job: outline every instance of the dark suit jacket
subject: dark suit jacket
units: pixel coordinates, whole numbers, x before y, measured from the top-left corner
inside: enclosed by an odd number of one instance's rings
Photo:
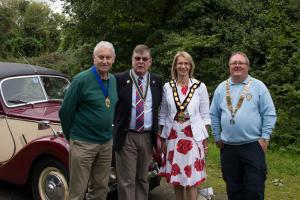
[[[133,83],[130,76],[129,71],[126,71],[121,73],[115,74],[117,82],[118,101],[116,106],[115,113],[113,131],[113,138],[114,148],[116,151],[120,151],[124,144],[128,130],[131,118],[132,100],[132,85]],[[158,110],[161,102],[162,96],[162,81],[159,75],[150,72],[150,85],[152,96],[152,109],[153,113],[152,136],[153,145],[156,145],[156,141],[155,137],[158,130]]]

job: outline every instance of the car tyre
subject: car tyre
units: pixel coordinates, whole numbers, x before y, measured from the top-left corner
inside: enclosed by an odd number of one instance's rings
[[[41,160],[36,164],[33,170],[31,180],[31,185],[33,196],[35,200],[68,200],[68,180],[69,178],[68,171],[61,162],[56,159],[50,157]]]

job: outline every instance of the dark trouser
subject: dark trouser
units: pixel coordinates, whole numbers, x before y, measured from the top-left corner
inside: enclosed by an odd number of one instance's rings
[[[265,154],[260,145],[257,141],[251,143],[240,145],[229,145],[225,144],[221,151],[221,162],[222,168],[223,178],[226,183],[228,199],[231,200],[264,200],[264,192],[267,169],[265,158]]]

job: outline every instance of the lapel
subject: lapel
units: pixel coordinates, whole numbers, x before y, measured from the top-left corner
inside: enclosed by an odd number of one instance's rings
[[[156,104],[157,106],[156,100],[157,102],[158,97],[157,99],[158,95],[157,90],[157,80],[155,80],[150,72],[149,71],[150,75],[150,85],[152,97],[152,107],[155,109],[154,107],[155,107]]]
[[[132,88],[133,84],[132,86],[133,83],[130,76],[129,71],[127,71],[127,73],[125,75],[123,85],[124,83],[124,86],[125,94],[124,94],[127,101],[128,107],[129,108],[131,108],[132,104]]]

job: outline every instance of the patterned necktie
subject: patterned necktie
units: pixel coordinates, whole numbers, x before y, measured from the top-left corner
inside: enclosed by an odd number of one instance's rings
[[[143,132],[144,130],[144,101],[140,95],[139,94],[137,90],[136,93],[136,130],[139,132]],[[143,77],[139,77],[138,80],[138,87],[139,87],[142,94],[143,94],[143,85],[142,80],[143,82]]]

